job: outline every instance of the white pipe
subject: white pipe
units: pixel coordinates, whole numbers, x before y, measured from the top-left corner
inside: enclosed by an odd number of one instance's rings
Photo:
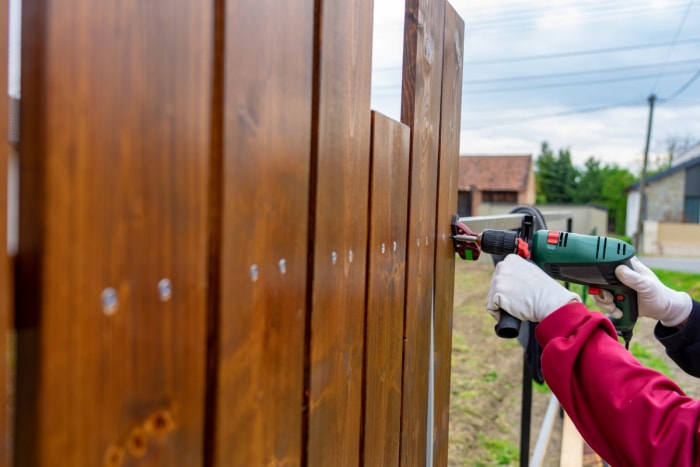
[[[22,0],[10,0],[9,5],[8,58],[8,95],[15,99],[19,99],[21,94],[20,86],[21,68],[21,24]]]
[[[552,393],[547,408],[539,434],[529,465],[531,467],[540,467],[542,464],[553,426],[555,417],[559,410],[559,403],[555,396]]]
[[[428,381],[428,396],[427,419],[426,448],[426,467],[432,467],[433,463],[433,435],[434,413],[434,335],[434,286],[431,292],[432,296],[431,303],[431,318],[430,341],[430,351]]]
[[[6,226],[6,251],[9,256],[13,256],[17,253],[19,232],[18,224],[19,198],[19,166],[16,149],[18,134],[18,103],[21,96],[21,47],[22,13],[22,0],[9,0],[8,34],[8,94],[11,99],[10,105],[12,110],[9,116],[10,120],[9,125],[11,129],[4,129],[5,135],[9,135],[12,145],[12,149],[9,153],[7,172],[7,204],[6,213],[7,217]]]

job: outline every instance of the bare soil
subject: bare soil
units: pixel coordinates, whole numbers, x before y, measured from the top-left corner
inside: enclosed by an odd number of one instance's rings
[[[454,306],[449,455],[449,466],[476,466],[519,465],[520,426],[523,350],[516,340],[497,339],[493,329],[495,322],[485,311],[485,301],[494,265],[488,255],[483,255],[479,261],[473,262],[458,261],[456,267]],[[643,345],[646,350],[666,363],[674,378],[686,392],[694,397],[700,397],[700,385],[698,380],[683,373],[665,354],[662,347],[653,337],[654,322],[642,318],[637,324],[633,341]],[[529,454],[533,451],[551,394],[546,387],[534,383]],[[543,463],[544,467],[559,466],[562,422],[561,416],[556,416]]]

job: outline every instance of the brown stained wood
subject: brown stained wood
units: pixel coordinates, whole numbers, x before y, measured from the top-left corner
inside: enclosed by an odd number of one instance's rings
[[[218,400],[216,406],[215,466],[300,465],[302,453],[302,417],[307,276],[307,250],[313,71],[314,0],[298,0],[282,2],[270,0],[250,0],[225,3],[223,160],[221,295],[219,326]]]
[[[363,443],[363,465],[398,466],[399,460],[404,303],[405,293],[405,235],[407,226],[408,172],[410,141],[410,130],[405,126],[373,111],[372,116],[372,145],[367,290],[365,388],[363,415],[364,420]]]
[[[440,118],[445,0],[406,0],[401,121],[412,128],[407,247],[405,320],[405,340],[403,375],[401,442],[401,465],[421,465],[425,463],[427,435],[428,379],[430,351],[430,335],[434,288],[434,268],[437,177]]]
[[[97,2],[89,0],[31,0],[23,2],[22,93],[20,148],[20,223],[17,277],[18,374],[15,453],[17,466],[97,466],[124,460],[124,465],[155,466],[194,466],[202,463],[207,266],[207,188],[210,145],[210,104],[213,4],[180,0]],[[173,429],[160,437],[142,430],[154,414],[166,411],[172,415]],[[117,306],[104,306],[100,297],[108,287],[116,292]],[[158,282],[169,278],[172,295],[159,297]]]
[[[8,132],[9,100],[6,92],[1,92],[0,97],[0,157],[0,352],[0,401],[7,401],[7,395],[8,381],[12,380],[9,374],[8,361],[7,356],[12,354],[8,346],[8,330],[13,302],[12,284],[10,269],[10,260],[7,253],[7,193],[8,165],[10,154],[10,146],[7,138]],[[5,0],[0,3],[0,90],[8,90],[8,23],[9,1]],[[10,461],[8,449],[9,444],[7,420],[7,403],[0,403],[0,466],[8,466]]]
[[[455,255],[453,243],[450,238],[452,216],[457,213],[457,206],[462,90],[464,32],[464,22],[448,2],[445,14],[443,73],[440,137],[436,237],[434,331],[434,371],[435,375],[434,398],[433,465],[446,467],[448,459],[448,446],[452,337],[452,326],[454,291]]]
[[[358,465],[360,450],[362,373],[364,322],[370,135],[370,90],[373,2],[360,0],[341,1],[318,1],[316,40],[317,65],[315,81],[317,92],[314,120],[313,183],[315,190],[312,198],[313,228],[313,269],[312,273],[310,347],[309,352],[307,460],[309,466]]]

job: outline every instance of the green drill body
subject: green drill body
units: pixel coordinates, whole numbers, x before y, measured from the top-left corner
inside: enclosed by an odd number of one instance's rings
[[[622,317],[612,321],[620,336],[629,341],[638,316],[637,298],[636,292],[620,282],[615,275],[615,268],[622,263],[628,265],[635,252],[632,246],[623,241],[612,238],[546,230],[534,231],[530,246],[518,238],[518,231],[500,230],[484,230],[477,238],[482,250],[487,253],[497,255],[515,253],[530,259],[551,277],[560,280],[580,284],[589,287],[589,292],[593,294],[602,289],[610,291],[613,295],[616,306],[622,311]]]

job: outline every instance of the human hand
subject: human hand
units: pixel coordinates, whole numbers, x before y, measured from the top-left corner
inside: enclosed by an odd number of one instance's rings
[[[638,258],[634,257],[630,261],[632,268],[625,265],[618,266],[615,271],[617,278],[624,284],[637,292],[638,311],[639,315],[649,317],[660,321],[665,327],[674,327],[680,325],[689,317],[692,307],[692,299],[687,293],[675,291],[664,285],[651,270],[644,265]],[[593,295],[594,302],[602,309],[607,312],[614,318],[622,317],[622,312],[615,305],[612,293],[602,288],[600,295]]]
[[[497,321],[500,317],[500,308],[518,319],[539,322],[555,310],[572,301],[581,301],[579,296],[565,288],[534,264],[516,255],[512,254],[506,256],[504,260],[497,264],[491,282],[486,305],[487,310]]]

